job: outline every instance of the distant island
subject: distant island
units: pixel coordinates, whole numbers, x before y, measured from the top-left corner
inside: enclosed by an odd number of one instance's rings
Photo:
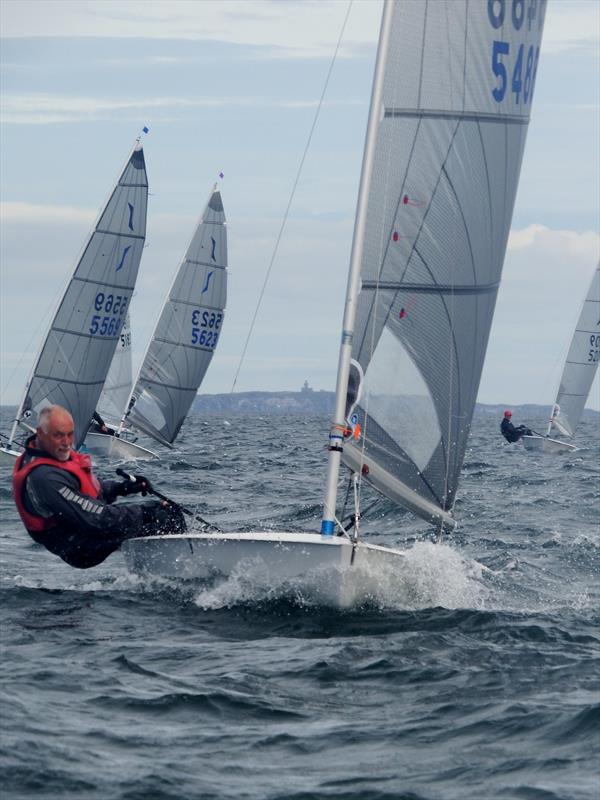
[[[278,415],[286,414],[302,416],[332,414],[334,409],[335,392],[323,390],[313,390],[306,381],[300,391],[264,392],[260,391],[219,394],[198,394],[193,404],[192,411],[206,415],[219,414]],[[522,405],[476,403],[475,415],[482,415],[501,417],[505,408],[510,407],[518,419],[549,417],[551,410],[551,405],[522,404]],[[587,408],[583,418],[595,419],[600,417],[600,413]]]
[[[286,415],[309,416],[332,415],[334,410],[335,392],[325,390],[313,390],[306,381],[300,391],[258,391],[215,394],[197,394],[190,412],[205,415]],[[505,408],[511,408],[518,422],[535,419],[548,419],[551,411],[551,405],[523,404],[507,404],[490,404],[476,403],[475,416],[491,416],[501,418]],[[600,412],[590,409],[586,409],[582,418],[592,420],[600,420]],[[16,406],[0,406],[11,411]]]

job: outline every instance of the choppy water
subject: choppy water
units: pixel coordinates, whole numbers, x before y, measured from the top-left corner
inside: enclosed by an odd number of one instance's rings
[[[27,540],[13,507],[6,468],[1,471],[2,684],[0,785],[6,798],[266,800],[329,798],[364,800],[503,798],[597,800],[600,735],[600,567],[598,423],[584,423],[578,434],[582,450],[562,457],[535,456],[500,440],[497,419],[477,418],[474,424],[457,506],[461,529],[441,545],[430,542],[427,527],[383,501],[365,526],[377,543],[414,547],[402,574],[373,583],[370,603],[342,612],[316,605],[303,587],[269,587],[242,576],[217,589],[140,579],[128,574],[119,553],[92,571],[74,571]],[[325,458],[326,418],[190,418],[177,449],[157,463],[132,466],[152,478],[157,487],[228,529],[318,529]],[[98,471],[108,477],[114,466],[97,458]]]

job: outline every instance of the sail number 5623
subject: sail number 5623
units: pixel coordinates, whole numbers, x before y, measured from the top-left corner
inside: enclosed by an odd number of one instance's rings
[[[191,344],[211,349],[216,346],[223,316],[222,312],[195,309],[192,314]]]

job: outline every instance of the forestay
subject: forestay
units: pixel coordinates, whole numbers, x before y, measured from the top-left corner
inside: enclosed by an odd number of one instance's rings
[[[225,217],[220,193],[215,187],[199,224],[179,268],[145,356],[131,398],[125,420],[125,424],[143,431],[168,447],[174,441],[189,410],[211,360],[221,332],[226,295],[227,242]]]
[[[118,424],[130,395],[132,387],[132,366],[131,333],[129,313],[125,319],[112,361],[98,404],[97,409],[101,417],[106,420]]]
[[[20,421],[29,419],[46,405],[57,403],[67,408],[73,416],[75,423],[74,447],[79,447],[85,436],[107,375],[129,306],[137,275],[145,239],[148,185],[143,150],[139,143],[134,149],[120,177],[92,231],[63,296],[37,360],[18,414],[12,438]]]
[[[370,110],[376,117],[371,170],[361,181],[368,198],[361,258],[361,289],[357,305],[346,413],[354,430],[359,423],[362,439],[344,445],[343,461],[354,470],[360,470],[378,489],[429,520],[443,519],[453,505],[482,370],[507,242],[533,96],[546,2],[427,0],[420,2],[399,0],[386,4],[380,46],[383,50],[382,106]]]
[[[572,437],[581,418],[597,369],[600,358],[600,263],[596,269],[587,295],[570,345],[548,431],[549,435],[554,428],[565,436]]]

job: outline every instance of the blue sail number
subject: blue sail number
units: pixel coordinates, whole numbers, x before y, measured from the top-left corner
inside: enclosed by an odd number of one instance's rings
[[[223,313],[214,311],[195,309],[192,313],[191,344],[210,349],[214,349],[217,343],[220,327],[223,317]]]

